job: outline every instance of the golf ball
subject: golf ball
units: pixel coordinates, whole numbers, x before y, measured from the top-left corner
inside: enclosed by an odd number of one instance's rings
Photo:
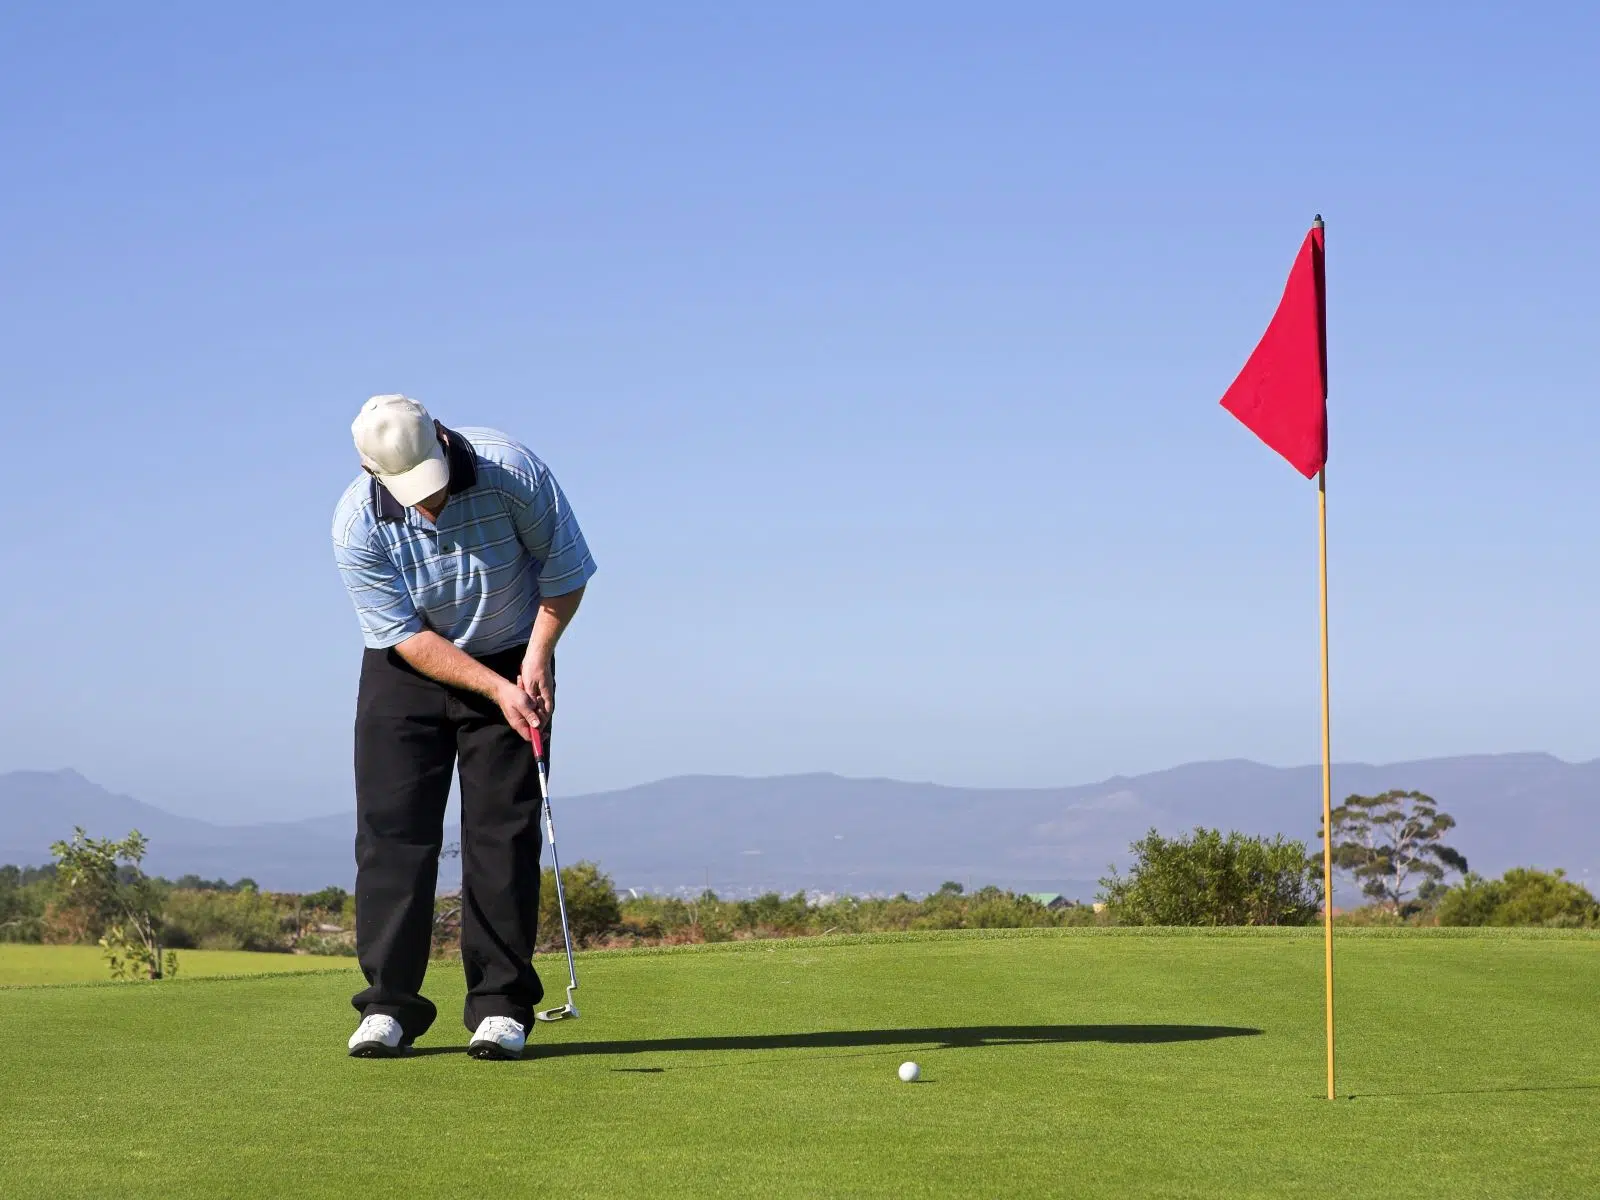
[[[918,1081],[920,1077],[920,1066],[915,1062],[905,1062],[898,1068],[898,1075],[901,1081],[909,1083]]]

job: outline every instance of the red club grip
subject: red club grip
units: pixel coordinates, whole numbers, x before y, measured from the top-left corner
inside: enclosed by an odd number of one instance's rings
[[[542,734],[538,726],[531,727],[530,737],[535,757],[541,760],[545,758],[544,742]]]

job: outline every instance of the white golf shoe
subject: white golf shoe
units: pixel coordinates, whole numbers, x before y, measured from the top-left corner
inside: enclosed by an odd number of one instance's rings
[[[499,1016],[489,1016],[480,1023],[469,1044],[468,1051],[470,1056],[480,1059],[517,1059],[521,1057],[526,1041],[526,1029],[522,1024],[509,1017]]]
[[[367,1015],[362,1021],[348,1043],[350,1056],[359,1057],[395,1057],[405,1053],[406,1048],[403,1044],[403,1032],[399,1023],[394,1017],[386,1015]]]

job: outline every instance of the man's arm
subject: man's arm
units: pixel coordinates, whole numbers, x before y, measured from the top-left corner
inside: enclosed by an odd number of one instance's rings
[[[542,723],[548,723],[553,713],[555,697],[555,682],[552,664],[554,651],[562,633],[578,610],[585,588],[581,586],[574,590],[558,596],[542,597],[517,683],[528,695]]]
[[[554,709],[555,685],[551,663],[556,643],[578,609],[587,583],[596,569],[579,525],[551,471],[529,452],[520,467],[506,470],[506,484],[512,499],[512,513],[520,541],[539,565],[538,583],[541,599],[518,682],[532,699],[542,721],[548,722]]]
[[[435,681],[485,696],[498,704],[510,725],[525,740],[530,738],[532,729],[545,721],[533,701],[518,684],[504,678],[435,632],[422,631],[399,643],[394,649],[410,666]]]

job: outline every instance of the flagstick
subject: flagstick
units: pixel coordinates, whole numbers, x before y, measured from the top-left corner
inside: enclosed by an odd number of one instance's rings
[[[1334,1009],[1331,832],[1331,753],[1329,663],[1326,474],[1325,467],[1318,477],[1320,596],[1322,674],[1323,850],[1327,1074],[1327,1099],[1335,1100]]]

